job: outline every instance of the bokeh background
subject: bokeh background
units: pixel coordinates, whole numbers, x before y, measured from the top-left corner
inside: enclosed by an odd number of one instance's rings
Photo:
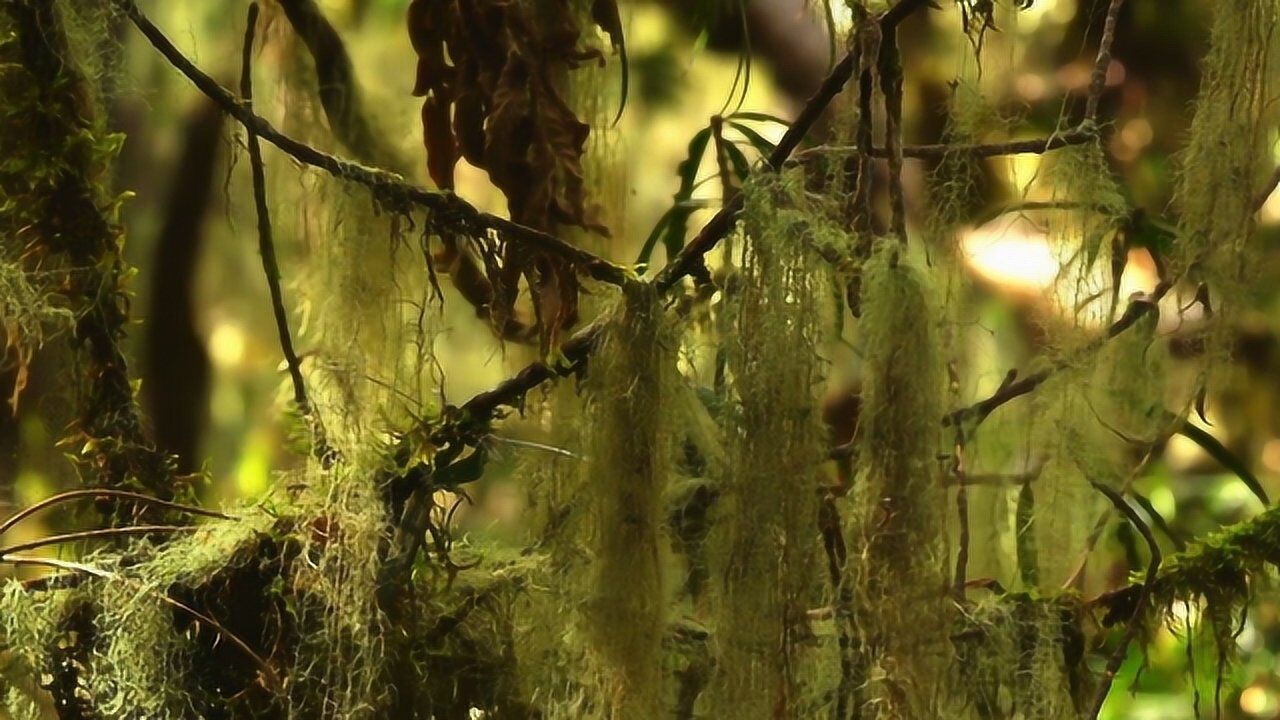
[[[134,319],[128,342],[147,410],[163,443],[182,457],[187,472],[201,474],[197,489],[211,504],[252,499],[268,491],[278,473],[301,462],[289,441],[288,389],[257,254],[247,166],[236,129],[125,24],[111,19],[115,41],[95,61],[109,82],[110,123],[125,136],[114,187],[135,194],[125,206]],[[630,80],[626,109],[616,127],[601,126],[618,192],[612,239],[592,241],[596,250],[629,263],[676,193],[689,139],[719,114],[742,110],[789,118],[820,83],[851,23],[847,8],[800,0],[676,0],[644,2],[623,2]],[[1094,0],[1037,0],[1020,12],[998,2],[997,27],[984,34],[980,65],[958,9],[943,0],[944,9],[919,14],[903,27],[907,142],[938,143],[946,125],[950,83],[961,76],[977,85],[1000,121],[993,137],[1043,137],[1083,101],[1105,3]],[[1211,0],[1129,0],[1122,13],[1102,116],[1108,119],[1105,149],[1132,205],[1166,216],[1172,190],[1171,161],[1184,142]],[[1055,294],[1062,251],[1041,223],[1005,217],[965,227],[956,238],[977,288],[979,316],[991,339],[975,351],[979,394],[1036,352],[1037,328],[1063,306]],[[403,23],[408,0],[319,0],[348,47],[372,121],[409,179],[427,185],[418,100],[411,95],[416,61]],[[1261,293],[1236,328],[1238,372],[1210,396],[1204,426],[1257,474],[1273,496],[1280,495],[1280,316],[1271,293]],[[10,510],[77,483],[58,444],[73,410],[61,384],[67,361],[51,344],[38,358],[15,418],[0,414],[0,503]],[[1258,513],[1262,507],[1237,479],[1191,441],[1174,436],[1137,485],[1177,533],[1189,538]],[[1128,663],[1106,715],[1117,718],[1190,718],[1213,715],[1214,666],[1202,662],[1188,674],[1186,637],[1168,628]],[[498,342],[473,309],[446,286],[432,347],[441,370],[440,401],[459,403],[536,357],[536,349]],[[342,154],[304,88],[315,72],[280,12],[267,2],[268,29],[256,54],[258,112],[324,148]],[[302,234],[322,234],[343,219],[317,212],[335,188],[268,148],[286,292],[305,357],[311,310],[292,273],[313,250]],[[1280,600],[1264,586],[1235,640],[1240,653],[1223,692],[1223,717],[1280,718]],[[231,87],[238,76],[243,3],[159,0],[139,3],[200,66]],[[478,529],[519,512],[519,479],[510,472],[528,448],[513,444],[499,455],[475,493],[466,523]],[[1041,156],[1019,155],[984,162],[974,217],[1020,195],[1041,172]],[[1121,581],[1142,541],[1122,530],[1109,532],[1095,557]],[[461,165],[457,192],[483,209],[503,214],[504,202],[482,172]],[[926,210],[928,165],[909,160],[904,175],[913,221]],[[1155,286],[1152,258],[1135,250],[1124,274],[1121,296]],[[599,78],[601,112],[611,116],[618,100],[618,63],[611,63]],[[722,188],[706,181],[695,192],[694,229],[713,212]],[[1280,210],[1279,195],[1260,212],[1262,242],[1275,249]],[[27,534],[44,534],[76,519],[56,517],[22,527]],[[767,140],[779,137],[784,127],[764,121],[753,125]],[[1274,250],[1264,258],[1270,277],[1280,279]],[[714,160],[708,155],[698,177],[714,178]],[[371,253],[387,246],[387,237],[369,237]]]

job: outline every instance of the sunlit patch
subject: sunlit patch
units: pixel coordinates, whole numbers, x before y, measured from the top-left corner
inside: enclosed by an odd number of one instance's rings
[[[234,472],[235,485],[239,496],[251,498],[261,496],[270,486],[271,446],[262,433],[255,433],[247,439]]]
[[[1263,465],[1271,472],[1280,473],[1280,439],[1273,438],[1267,441],[1263,446],[1260,459]]]
[[[1060,264],[1046,236],[1029,228],[1027,222],[997,222],[965,232],[961,239],[962,248],[969,265],[979,277],[1008,289],[1031,293],[1042,292],[1052,287],[1059,273]]]
[[[1244,689],[1241,693],[1239,704],[1242,711],[1254,717],[1272,717],[1280,707],[1280,703],[1273,692],[1268,688],[1260,684],[1254,684]]]
[[[1108,289],[1111,285],[1109,263],[1100,257],[1087,271],[1071,258],[1075,244],[1054,242],[1046,232],[1025,218],[1010,215],[963,233],[960,240],[963,253],[972,271],[980,278],[996,286],[1002,292],[1017,295],[1041,297],[1063,314],[1089,325],[1109,324],[1112,320]],[[1147,251],[1138,249],[1129,252],[1116,296],[1120,310],[1134,297],[1153,291],[1158,282],[1155,264]],[[1176,325],[1175,301],[1170,298],[1170,305],[1162,311],[1162,327]],[[1092,299],[1086,303],[1081,302],[1087,296]]]
[[[216,324],[208,337],[208,349],[212,360],[217,366],[225,368],[232,368],[242,364],[246,354],[247,339],[243,329],[239,326],[232,323],[223,321]]]

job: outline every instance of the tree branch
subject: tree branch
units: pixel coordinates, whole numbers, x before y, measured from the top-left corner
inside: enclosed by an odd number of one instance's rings
[[[997,143],[905,145],[901,149],[903,158],[924,159],[939,159],[945,156],[967,155],[977,158],[982,158],[1016,154],[1044,154],[1051,151],[1087,142],[1097,137],[1097,130],[1082,124],[1046,137]],[[817,146],[801,154],[820,152],[856,154],[865,154],[869,152],[858,146],[838,145]],[[869,150],[870,156],[883,159],[890,157],[890,150],[885,147],[874,147]],[[1280,170],[1276,181],[1280,185]]]
[[[1115,39],[1118,16],[1125,0],[1111,0],[1108,10],[1100,43],[1099,50],[1092,73],[1089,93],[1086,106],[1085,122],[1090,123],[1095,122],[1101,97],[1105,88],[1106,78],[1112,59],[1111,49]]]
[[[943,423],[947,426],[973,420],[975,425],[982,422],[991,412],[1003,405],[1034,390],[1056,372],[1070,363],[1060,362],[1052,366],[1017,380],[1017,370],[1010,370],[999,387],[991,396],[968,407],[953,411],[944,418]],[[1158,312],[1158,303],[1172,288],[1172,283],[1162,282],[1149,294],[1131,301],[1122,316],[1108,327],[1106,334],[1081,352],[1095,351],[1103,344],[1129,329],[1149,312]]]
[[[142,12],[133,0],[113,0],[150,43],[167,61],[228,114],[258,136],[304,164],[321,169],[337,178],[365,185],[379,202],[398,209],[416,206],[432,211],[434,223],[474,237],[491,230],[505,240],[519,242],[564,259],[595,280],[615,285],[622,285],[631,274],[627,269],[547,233],[477,209],[465,200],[451,193],[433,192],[406,182],[397,175],[328,154],[282,133],[194,64]]]
[[[89,497],[96,498],[105,498],[128,499],[143,504],[190,514],[228,520],[235,518],[223,513],[191,505],[169,501],[134,492],[104,488],[91,488],[62,492],[27,506],[18,511],[0,523],[0,536],[24,519],[44,509],[73,500]]]

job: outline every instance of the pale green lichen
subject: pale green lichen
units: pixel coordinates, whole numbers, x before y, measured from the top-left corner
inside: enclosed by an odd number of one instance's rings
[[[1187,144],[1179,156],[1174,202],[1179,214],[1180,248],[1175,258],[1175,272],[1191,272],[1195,279],[1211,281],[1220,300],[1237,294],[1239,284],[1255,267],[1256,250],[1252,247],[1254,200],[1264,174],[1270,167],[1267,149],[1269,122],[1274,117],[1269,80],[1273,37],[1280,11],[1270,0],[1226,0],[1214,4],[1207,53],[1202,62],[1202,76]]]
[[[990,720],[1008,718],[1074,720],[1082,715],[1080,704],[1089,689],[1083,681],[1084,639],[1077,631],[1079,607],[1073,596],[1047,597],[1019,593],[987,598],[963,607],[953,636],[957,654],[950,672],[955,691],[945,717]]]
[[[859,329],[865,353],[859,447],[862,469],[855,484],[854,549],[855,626],[862,638],[861,663],[869,681],[869,700],[878,718],[933,717],[940,694],[939,679],[949,656],[944,588],[948,553],[944,515],[947,506],[938,459],[941,443],[944,383],[935,324],[938,316],[924,272],[912,266],[899,242],[881,241],[867,266],[863,317]]]
[[[135,712],[146,717],[178,717],[194,711],[191,689],[182,679],[191,675],[191,640],[175,629],[175,618],[184,611],[165,601],[172,587],[198,587],[255,551],[257,538],[268,530],[273,519],[258,512],[233,521],[210,522],[185,537],[174,539],[153,550],[143,545],[128,553],[146,559],[123,567],[113,553],[103,553],[93,557],[93,563],[102,567],[114,567],[110,577],[94,584],[93,595],[98,614],[94,623],[102,631],[93,655],[88,687],[97,707],[108,717],[126,717]]]
[[[722,488],[723,584],[714,614],[718,663],[711,695],[713,713],[723,717],[761,717],[769,710],[786,715],[797,697],[797,679],[807,628],[805,612],[817,579],[815,519],[823,436],[815,397],[823,369],[816,350],[824,279],[805,240],[805,216],[797,210],[800,177],[787,176],[777,179],[766,176],[747,185],[744,227],[747,242],[738,291],[732,299],[734,334],[727,339],[729,369],[735,401],[725,417],[729,464]]]
[[[57,599],[50,594],[38,595],[23,588],[19,581],[7,578],[0,590],[0,688],[3,692],[3,707],[14,720],[39,720],[45,717],[47,704],[39,687],[48,662],[47,657],[56,634],[57,614],[56,609]]]
[[[592,645],[600,657],[610,706],[608,716],[624,720],[660,716],[665,701],[662,644],[666,632],[668,595],[664,566],[665,495],[673,455],[671,422],[677,411],[674,392],[676,339],[667,327],[657,290],[647,284],[628,285],[589,369],[586,426],[588,461],[584,468],[591,506],[594,579],[586,616]]]
[[[386,644],[386,621],[378,606],[381,555],[389,525],[383,500],[369,479],[376,476],[372,465],[346,464],[327,472],[313,465],[307,473],[305,493],[296,501],[297,523],[306,530],[296,539],[301,545],[285,590],[296,598],[291,610],[299,639],[291,669],[290,718],[332,718],[344,720],[375,717],[385,699],[380,691]]]

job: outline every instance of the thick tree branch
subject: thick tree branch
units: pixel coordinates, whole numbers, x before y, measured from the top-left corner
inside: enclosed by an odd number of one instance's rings
[[[405,209],[413,205],[431,211],[433,223],[472,236],[492,231],[504,240],[522,243],[570,262],[586,275],[601,282],[618,285],[626,282],[630,274],[627,269],[547,233],[477,209],[465,200],[451,193],[433,192],[406,182],[395,174],[328,154],[282,133],[194,64],[141,11],[133,0],[113,0],[156,50],[173,66],[228,114],[258,136],[304,164],[321,169],[337,178],[361,184],[370,189],[376,199],[392,208]]]

